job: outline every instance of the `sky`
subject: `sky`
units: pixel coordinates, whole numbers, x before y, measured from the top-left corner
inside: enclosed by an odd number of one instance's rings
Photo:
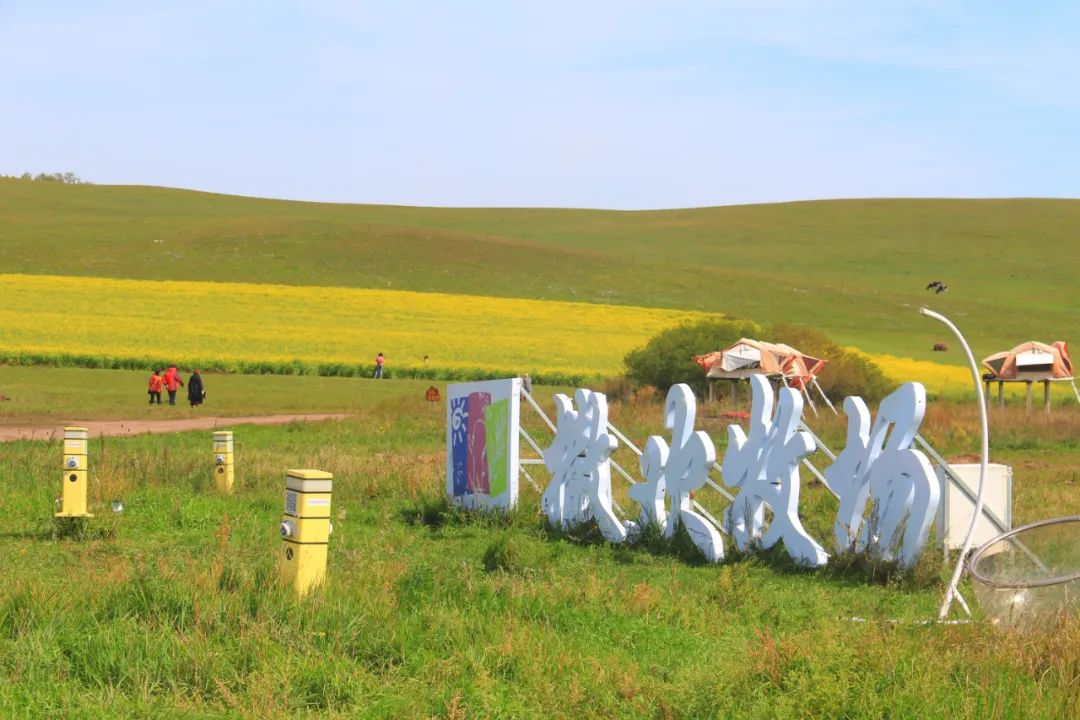
[[[846,197],[1080,197],[1080,2],[832,0],[594,1],[345,0],[321,2],[0,0],[0,174],[70,171],[93,183],[165,185],[236,194],[322,201],[452,206],[540,206],[644,209]]]

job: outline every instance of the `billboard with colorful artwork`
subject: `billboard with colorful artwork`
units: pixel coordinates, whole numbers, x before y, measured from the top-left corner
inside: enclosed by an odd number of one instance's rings
[[[447,389],[447,494],[455,502],[466,507],[490,507],[511,508],[516,504],[518,493],[520,395],[520,379],[512,379],[452,384]]]

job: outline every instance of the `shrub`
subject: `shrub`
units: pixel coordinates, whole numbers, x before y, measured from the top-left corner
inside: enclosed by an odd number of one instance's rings
[[[653,386],[663,392],[676,383],[687,383],[700,393],[705,385],[705,376],[700,366],[691,358],[695,355],[700,355],[724,348],[743,337],[755,337],[762,329],[751,321],[715,320],[710,319],[681,325],[664,331],[654,337],[643,347],[628,353],[624,360],[627,370],[626,377],[636,384]]]
[[[605,395],[609,402],[623,402],[628,401],[634,396],[634,389],[633,384],[624,376],[605,379],[600,388],[601,392]]]
[[[835,403],[850,395],[859,395],[873,405],[891,390],[893,385],[875,363],[857,352],[844,349],[817,330],[787,323],[775,324],[767,332],[753,322],[732,320],[704,320],[671,328],[655,336],[643,347],[629,353],[624,360],[627,368],[626,378],[637,385],[651,385],[664,393],[673,383],[686,383],[702,394],[706,380],[701,368],[691,357],[725,348],[744,337],[788,344],[805,353],[828,360],[818,380],[823,390]]]

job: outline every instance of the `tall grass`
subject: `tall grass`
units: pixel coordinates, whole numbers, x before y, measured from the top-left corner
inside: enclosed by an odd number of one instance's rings
[[[747,717],[1073,717],[1080,708],[1080,646],[1075,626],[1048,636],[1022,637],[999,633],[978,622],[962,626],[923,625],[940,600],[941,582],[885,582],[856,570],[809,572],[788,568],[780,556],[730,556],[720,567],[697,564],[675,544],[648,537],[635,547],[613,547],[588,531],[558,532],[543,525],[537,493],[525,485],[520,509],[507,517],[478,517],[452,509],[441,499],[445,462],[441,414],[419,412],[403,402],[359,411],[346,422],[237,429],[237,484],[232,497],[212,492],[209,432],[99,440],[90,446],[92,526],[109,531],[80,539],[52,535],[59,441],[0,444],[0,481],[6,492],[0,556],[8,559],[0,592],[0,715],[16,717],[282,717]],[[278,584],[276,560],[285,468],[325,468],[336,475],[327,586],[302,602]],[[1074,476],[1077,451],[1061,443],[1040,454],[1020,456],[1042,463],[1039,474],[1017,476],[1017,505],[1040,493],[1057,498],[1056,511],[1076,511],[1080,500],[1056,490]],[[932,410],[927,429],[948,455],[965,451],[965,410]],[[661,431],[655,405],[615,404],[613,413],[632,436]],[[807,527],[831,527],[830,507],[807,487]],[[123,514],[107,509],[112,498],[124,500]],[[843,433],[839,422],[821,432]]]
[[[230,360],[219,358],[185,358],[184,366],[215,373],[267,375],[341,377],[371,377],[373,365],[369,363],[310,362],[301,360],[261,361]],[[134,370],[150,371],[169,367],[175,361],[162,356],[117,356],[71,353],[9,352],[0,354],[0,365],[18,366],[73,367],[93,369]],[[386,370],[383,379],[420,379],[436,381],[473,381],[503,378],[515,374],[517,368],[491,369],[464,367],[416,367],[405,366]],[[549,385],[586,385],[600,382],[601,376],[596,372],[570,373],[543,370],[531,372],[535,383]]]

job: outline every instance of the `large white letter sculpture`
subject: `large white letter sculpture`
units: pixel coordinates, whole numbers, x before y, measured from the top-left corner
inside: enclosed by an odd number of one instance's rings
[[[665,468],[669,455],[668,444],[660,436],[649,436],[643,452],[639,459],[639,467],[646,481],[629,487],[629,496],[641,506],[637,525],[642,529],[650,524],[662,528],[666,525],[667,514],[665,505],[666,489]]]
[[[874,550],[887,560],[894,559],[894,550],[899,549],[899,562],[907,568],[914,564],[926,543],[930,526],[935,517],[940,497],[939,481],[924,453],[910,447],[925,413],[926,396],[924,387],[918,383],[906,383],[883,400],[876,419],[871,427],[869,410],[861,398],[848,396],[843,403],[848,420],[847,445],[824,474],[830,489],[840,497],[840,507],[834,529],[838,549]],[[868,499],[872,499],[872,517],[866,522],[864,516]],[[905,526],[902,539],[898,535]]]
[[[626,539],[627,530],[613,512],[609,456],[618,443],[607,431],[607,404],[605,395],[582,389],[575,392],[577,412],[568,396],[555,394],[557,421],[555,437],[551,446],[544,451],[544,462],[553,477],[542,497],[542,510],[553,525],[569,528],[595,518],[604,537],[611,542],[621,542]]]
[[[749,437],[736,425],[728,426],[729,443],[721,466],[724,483],[740,489],[725,514],[725,522],[738,548],[743,551],[756,545],[766,550],[782,539],[787,553],[799,564],[816,567],[827,563],[828,554],[804,529],[798,516],[800,460],[815,450],[815,444],[810,435],[797,429],[802,415],[803,399],[795,389],[781,388],[776,418],[772,418],[773,395],[767,380],[761,375],[750,376],[752,400]],[[773,517],[768,529],[764,529],[766,504],[772,509]]]
[[[696,414],[696,400],[691,389],[686,384],[677,384],[670,388],[665,405],[665,427],[672,431],[672,445],[670,449],[662,438],[655,436],[649,438],[640,461],[641,470],[647,481],[630,488],[630,496],[641,505],[640,524],[663,525],[665,538],[672,537],[680,524],[687,529],[687,533],[709,562],[718,562],[723,559],[723,546],[719,532],[706,518],[693,510],[690,493],[703,487],[716,457],[714,443],[704,431],[693,431]],[[665,493],[673,499],[670,513],[665,512],[664,501]]]

